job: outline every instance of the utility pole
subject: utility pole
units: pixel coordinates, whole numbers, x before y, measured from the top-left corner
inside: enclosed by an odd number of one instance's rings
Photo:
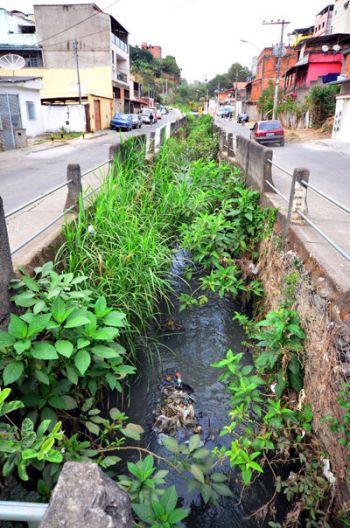
[[[78,41],[75,39],[73,42],[73,48],[76,60],[77,78],[78,89],[79,99],[79,104],[82,104],[81,88],[80,75],[79,67],[78,50]]]
[[[272,118],[273,120],[276,119],[276,112],[278,104],[278,98],[280,82],[281,72],[281,63],[283,55],[284,38],[284,34],[285,26],[291,23],[287,21],[283,20],[280,20],[268,22],[263,21],[263,25],[281,25],[281,35],[280,42],[278,50],[278,58],[276,66],[276,81],[274,95],[273,113]]]

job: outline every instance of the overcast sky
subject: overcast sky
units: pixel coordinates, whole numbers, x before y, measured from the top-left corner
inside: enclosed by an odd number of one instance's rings
[[[285,19],[291,22],[287,29],[286,33],[300,27],[306,27],[314,24],[315,15],[331,1],[323,0],[296,0],[287,2],[280,0],[118,0],[96,0],[97,5],[114,16],[130,33],[130,43],[134,45],[146,41],[151,44],[162,46],[163,56],[167,54],[175,56],[185,78],[190,81],[211,78],[217,73],[225,73],[232,63],[237,61],[250,68],[253,55],[258,54],[258,50],[279,41],[280,26],[262,26],[262,20]],[[34,2],[30,0],[0,0],[0,6],[10,10],[17,9],[26,12],[33,12],[32,3],[54,4],[63,3],[88,3],[81,0],[46,0]],[[250,41],[255,45],[241,43],[240,38]]]

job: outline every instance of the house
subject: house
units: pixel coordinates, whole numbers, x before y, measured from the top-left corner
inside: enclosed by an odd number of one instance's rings
[[[332,25],[332,33],[350,33],[350,2],[347,0],[335,0],[334,5],[334,9]]]
[[[245,97],[246,93],[245,86],[246,88],[246,81],[242,82],[240,82],[234,83],[233,87],[225,90],[220,91],[218,94],[218,101],[220,105],[230,104],[231,103],[235,101],[236,97],[236,90],[237,92],[237,100],[239,101],[243,99]]]
[[[340,92],[336,98],[336,107],[332,138],[342,141],[350,142],[350,48],[348,48],[343,50],[343,62],[341,74],[333,84],[340,86]]]
[[[343,56],[342,51],[343,47],[350,44],[350,35],[344,34],[333,34],[319,37],[314,37],[301,41],[296,48],[299,54],[297,63],[289,68],[285,75],[285,94],[296,98],[302,102],[308,93],[311,87],[317,84],[325,84],[336,80],[342,69]]]
[[[43,67],[43,60],[42,51],[38,46],[35,31],[35,24],[31,16],[17,11],[8,11],[0,7],[0,57],[6,54],[11,53],[18,54],[24,58],[26,68],[38,68]],[[32,71],[27,74],[32,77]],[[4,74],[0,69],[0,75]],[[12,75],[12,71],[8,74]]]
[[[141,48],[150,52],[154,59],[160,59],[162,56],[162,50],[161,46],[155,46],[145,43],[147,42],[142,42],[141,44]]]
[[[129,79],[129,91],[130,95],[129,104],[129,113],[135,113],[148,105],[148,101],[142,97],[142,87],[140,82],[136,78],[134,74],[130,74]]]
[[[255,79],[248,82],[245,87],[246,91],[246,98],[243,104],[243,111],[248,113],[250,120],[257,120],[259,117],[259,113],[257,104],[262,92],[272,83],[276,83],[276,68],[278,59],[276,51],[276,47],[265,47],[257,58],[257,71]],[[284,54],[281,60],[281,75],[280,86],[283,87],[283,77],[286,71],[292,67],[296,63],[298,56],[298,51],[293,47],[289,46],[284,49]]]
[[[93,3],[73,4],[34,5],[35,33],[31,35],[35,53],[42,57],[41,61],[26,63],[20,74],[26,76],[33,75],[43,77],[43,88],[40,95],[44,106],[83,105],[84,115],[80,122],[89,132],[108,127],[111,118],[115,111],[124,111],[126,101],[130,99],[129,88],[129,61],[128,32],[115,18],[104,12]],[[17,48],[16,54],[23,55],[27,50]],[[0,75],[11,75],[12,71],[0,71]]]
[[[328,5],[317,14],[314,29],[314,36],[322,36],[327,35],[332,33],[333,29],[334,4]]]
[[[38,77],[14,76],[0,76],[0,150],[8,150],[26,146],[26,140],[28,136],[35,136],[44,132],[44,126],[42,118],[41,109],[40,91],[42,87],[42,79]]]
[[[291,34],[290,32],[289,37],[293,37],[293,39],[291,43],[292,46],[296,46],[300,41],[306,38],[308,38],[314,35],[314,31],[315,27],[314,26],[310,26],[306,28],[301,28],[295,29]]]

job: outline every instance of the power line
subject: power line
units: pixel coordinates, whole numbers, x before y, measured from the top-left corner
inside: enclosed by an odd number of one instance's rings
[[[55,34],[45,38],[38,42],[37,41],[37,45],[39,45],[46,41],[58,36],[88,20],[99,14],[103,13],[103,11],[102,10],[97,12],[74,24],[60,31]],[[121,0],[114,0],[112,3],[103,8],[104,10],[109,8],[120,1]]]
[[[105,33],[105,30],[100,30],[102,31],[99,31],[88,34],[81,36],[77,36],[76,39],[79,40],[83,40],[88,37],[98,34],[103,33]],[[67,41],[74,40],[72,39],[66,39],[66,40],[58,42],[55,43],[51,45],[52,47],[67,43]],[[51,50],[46,50],[49,51]],[[91,51],[90,49],[89,51]]]

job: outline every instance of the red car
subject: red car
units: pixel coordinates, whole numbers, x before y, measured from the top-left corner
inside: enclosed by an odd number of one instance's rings
[[[279,120],[271,120],[269,121],[258,121],[251,129],[250,138],[260,143],[267,143],[278,142],[283,147],[285,143],[284,130]]]

